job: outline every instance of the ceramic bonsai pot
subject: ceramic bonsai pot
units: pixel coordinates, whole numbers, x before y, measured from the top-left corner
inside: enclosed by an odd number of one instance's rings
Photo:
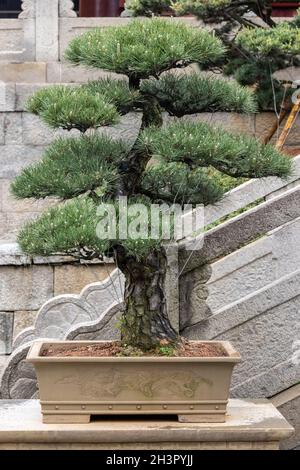
[[[90,341],[67,341],[65,342],[34,342],[28,354],[27,360],[34,365],[37,374],[43,419],[43,423],[89,423],[91,415],[177,415],[180,422],[224,422],[231,378],[234,365],[240,361],[240,357],[229,342],[212,342],[223,346],[227,356],[213,357],[102,357],[69,357],[41,356],[45,348],[69,348],[71,344],[89,345],[100,342]]]

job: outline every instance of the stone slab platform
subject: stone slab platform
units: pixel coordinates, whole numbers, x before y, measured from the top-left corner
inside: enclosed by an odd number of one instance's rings
[[[0,400],[0,450],[76,449],[81,450],[174,450],[178,449],[189,450],[271,450],[278,449],[280,441],[290,437],[294,430],[276,408],[266,400],[242,400],[234,399],[229,402],[227,419],[225,423],[217,424],[191,423],[179,423],[168,418],[164,419],[153,418],[145,420],[130,419],[126,418],[113,420],[107,417],[102,417],[88,424],[43,424],[40,411],[40,406],[38,400]]]

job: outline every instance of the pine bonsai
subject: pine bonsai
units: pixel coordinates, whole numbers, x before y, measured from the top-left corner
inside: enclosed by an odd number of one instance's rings
[[[195,62],[205,64],[219,60],[224,53],[224,48],[220,40],[204,29],[193,28],[176,21],[154,18],[143,20],[133,20],[128,25],[94,30],[74,39],[66,50],[66,57],[73,64],[97,68],[126,75],[127,79],[108,78],[74,87],[56,86],[41,89],[29,100],[28,110],[38,115],[51,127],[80,131],[80,136],[59,138],[51,144],[40,162],[25,169],[13,182],[12,191],[17,198],[57,196],[61,202],[38,219],[28,223],[19,234],[19,242],[24,251],[32,255],[70,254],[79,258],[90,259],[112,256],[125,276],[125,304],[121,328],[123,343],[146,350],[154,348],[163,340],[172,343],[178,341],[178,336],[170,324],[162,286],[166,270],[166,256],[163,247],[163,231],[159,230],[159,236],[144,236],[143,231],[150,221],[138,218],[137,230],[140,235],[123,237],[116,226],[114,235],[109,238],[99,236],[99,231],[108,221],[99,211],[101,205],[110,203],[118,212],[120,200],[127,196],[129,209],[135,202],[150,207],[154,203],[207,204],[219,201],[234,178],[258,178],[273,175],[284,177],[291,172],[291,161],[269,145],[265,146],[250,137],[234,135],[204,123],[182,122],[178,117],[203,111],[228,110],[239,112],[255,112],[256,106],[252,92],[233,81],[218,80],[179,70]],[[97,127],[115,124],[121,115],[136,110],[142,114],[141,126],[135,143],[109,138],[96,131]],[[175,122],[163,126],[162,111],[174,117]],[[221,179],[225,175],[226,185]]]

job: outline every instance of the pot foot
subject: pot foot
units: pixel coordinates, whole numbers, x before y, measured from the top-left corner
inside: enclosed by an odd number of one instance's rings
[[[226,421],[226,417],[224,412],[224,414],[184,414],[178,415],[178,421],[184,423],[222,423]]]
[[[48,424],[85,424],[90,422],[90,415],[88,414],[82,414],[78,415],[74,414],[53,414],[51,415],[43,415],[43,423]]]

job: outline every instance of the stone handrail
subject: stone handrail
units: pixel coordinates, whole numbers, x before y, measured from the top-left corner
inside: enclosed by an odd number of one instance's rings
[[[225,216],[235,211],[243,208],[259,199],[264,198],[273,197],[277,192],[293,185],[300,179],[300,155],[294,158],[294,167],[292,175],[286,180],[275,177],[271,177],[260,179],[253,179],[235,188],[226,194],[222,201],[214,205],[210,205],[205,208],[204,219],[205,225],[208,225]]]
[[[272,230],[299,217],[300,215],[300,185],[297,186],[243,213],[206,232],[191,240],[179,243],[179,259],[180,273],[185,273],[205,264],[209,263],[218,258],[226,255]]]

